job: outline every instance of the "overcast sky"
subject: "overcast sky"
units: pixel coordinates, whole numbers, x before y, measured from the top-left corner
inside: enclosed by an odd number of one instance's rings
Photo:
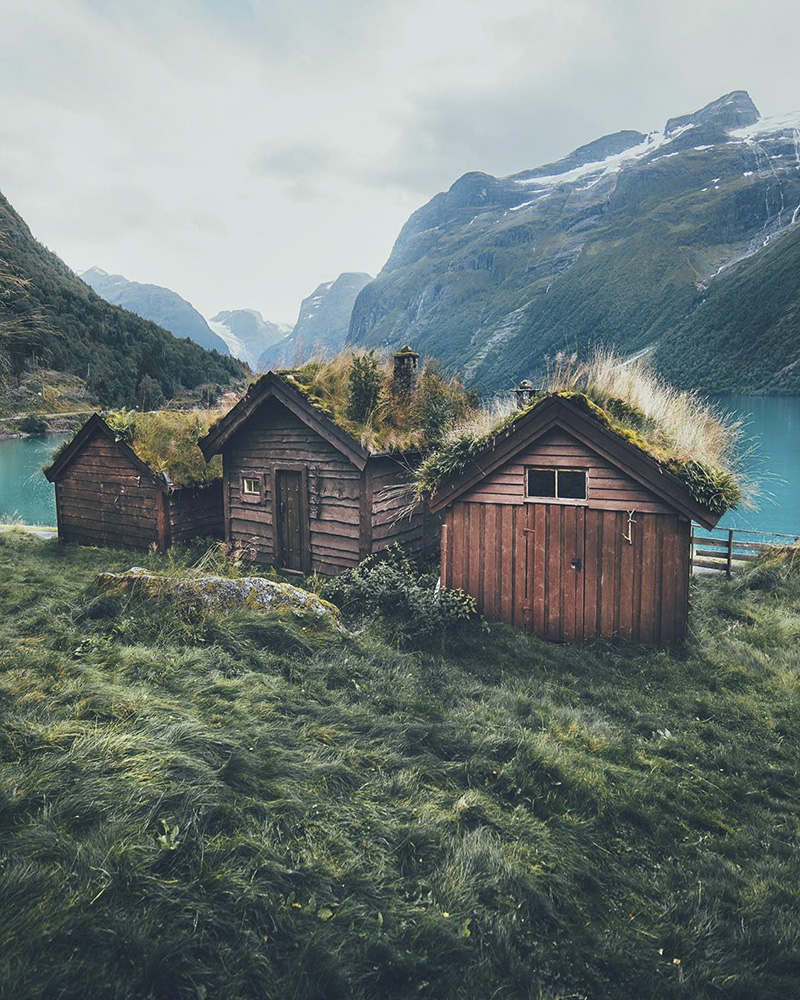
[[[800,108],[800,5],[786,0],[377,0],[0,0],[0,188],[39,238],[77,271],[95,265],[135,280],[168,285],[209,317],[221,309],[256,308],[273,321],[294,322],[301,298],[345,269],[378,273],[409,214],[470,169],[505,175],[558,157],[600,135],[628,127],[647,132],[734,89],[747,89],[764,116]]]

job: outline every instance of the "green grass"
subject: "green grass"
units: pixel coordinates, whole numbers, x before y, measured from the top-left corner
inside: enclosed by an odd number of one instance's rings
[[[300,617],[181,615],[168,605],[102,595],[94,583],[97,573],[142,564],[174,574],[198,558],[197,550],[163,556],[76,548],[9,533],[0,537],[0,996],[12,998],[412,998],[775,998],[792,997],[800,977],[800,892],[798,738],[800,731],[800,574],[787,557],[757,564],[732,582],[706,580],[694,588],[691,643],[677,654],[600,641],[577,648],[547,644],[504,626],[465,625],[455,639],[435,638],[424,648],[405,652],[378,639],[381,629],[349,617],[350,633],[329,634]]]

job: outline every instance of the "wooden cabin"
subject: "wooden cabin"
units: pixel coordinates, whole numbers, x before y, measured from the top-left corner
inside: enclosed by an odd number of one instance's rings
[[[199,441],[206,458],[222,453],[225,539],[255,561],[277,565],[289,571],[335,575],[395,542],[411,553],[420,553],[438,546],[440,522],[420,507],[412,516],[401,516],[407,501],[405,486],[410,477],[410,468],[420,460],[416,452],[371,453],[323,412],[288,380],[270,371],[252,385],[246,396]]]
[[[222,490],[220,480],[201,486],[174,487],[165,474],[156,472],[145,463],[128,444],[120,440],[99,414],[94,413],[45,471],[47,478],[54,483],[59,540],[85,544],[117,546],[145,549],[155,546],[160,552],[176,543],[200,536],[223,537]]]
[[[441,483],[430,504],[433,511],[445,511],[441,560],[442,584],[474,595],[482,615],[530,630],[543,638],[562,642],[615,636],[668,646],[684,640],[688,611],[691,520],[711,529],[720,518],[692,498],[686,485],[657,461],[568,399],[552,395],[528,411],[473,459],[461,474]]]

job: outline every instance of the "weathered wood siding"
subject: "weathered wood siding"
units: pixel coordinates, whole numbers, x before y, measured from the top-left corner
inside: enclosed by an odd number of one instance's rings
[[[467,496],[473,502],[513,504],[523,501],[525,496],[525,466],[533,466],[586,469],[588,474],[590,504],[593,508],[615,510],[634,510],[650,513],[671,513],[673,509],[607,460],[561,429],[554,429],[493,474],[480,482]]]
[[[670,646],[684,639],[688,610],[690,521],[565,432],[555,430],[485,480],[447,510],[442,543],[442,578],[444,586],[462,589],[476,598],[479,610],[490,619],[502,620],[557,642],[616,636]],[[588,499],[586,504],[525,500],[525,466],[587,468]]]
[[[255,562],[272,563],[276,559],[273,503],[274,473],[277,468],[306,470],[310,569],[332,576],[359,561],[361,474],[341,453],[280,403],[270,400],[265,403],[230,440],[224,450],[224,480],[227,538]],[[243,473],[261,476],[264,491],[258,504],[242,499],[241,480]]]
[[[169,494],[169,516],[171,543],[184,542],[197,537],[224,538],[222,482],[218,481],[207,485],[196,487],[186,487],[175,489]]]
[[[91,545],[121,546],[146,549],[152,544],[160,545],[159,528],[165,529],[167,514],[165,494],[135,467],[113,442],[100,434],[91,438],[67,468],[56,484],[56,497],[59,525],[59,536],[62,540]]]
[[[420,503],[410,515],[401,516],[411,500],[410,483],[412,472],[406,461],[387,458],[370,459],[367,469],[372,498],[371,513],[371,552],[378,552],[392,544],[400,544],[408,554],[416,555],[434,551],[438,545],[441,526],[441,517],[430,513],[426,505]]]

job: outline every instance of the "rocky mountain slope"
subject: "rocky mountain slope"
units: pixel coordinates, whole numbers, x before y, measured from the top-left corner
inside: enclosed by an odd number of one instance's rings
[[[800,114],[763,120],[748,94],[738,90],[692,114],[670,119],[663,129],[649,133],[619,132],[581,147],[562,160],[501,179],[470,172],[411,216],[402,230],[384,270],[357,296],[348,341],[366,346],[411,344],[463,371],[475,386],[487,392],[507,387],[521,377],[537,377],[557,351],[586,353],[593,345],[610,344],[627,353],[650,349],[659,368],[682,385],[717,391],[800,392],[800,334],[793,274],[800,212]],[[742,364],[742,350],[759,359],[757,364]],[[743,309],[744,285],[752,290]]]
[[[156,285],[131,281],[121,275],[108,273],[97,266],[81,273],[80,277],[103,298],[161,326],[179,338],[189,338],[202,347],[215,350],[224,355],[230,354],[227,342],[211,329],[202,315],[186,300],[170,289]]]
[[[335,353],[342,348],[348,333],[353,305],[360,291],[372,280],[369,274],[358,272],[344,272],[334,281],[320,284],[311,295],[303,299],[296,324],[289,335],[262,353],[258,365],[259,369],[265,371],[271,368],[299,365],[306,361],[314,354],[325,356]]]
[[[237,360],[204,350],[196,344],[178,340],[166,330],[103,300],[53,253],[35,240],[25,222],[0,194],[0,381],[12,383],[28,370],[43,367],[88,379],[87,403],[98,402],[105,405],[138,405],[141,381],[146,376],[158,383],[167,398],[209,382],[227,386],[242,378],[243,368]]]
[[[220,312],[207,321],[213,332],[225,341],[231,354],[249,364],[252,369],[256,370],[259,358],[264,350],[291,333],[292,327],[284,324],[277,324],[264,320],[259,311],[247,309],[240,309]]]

